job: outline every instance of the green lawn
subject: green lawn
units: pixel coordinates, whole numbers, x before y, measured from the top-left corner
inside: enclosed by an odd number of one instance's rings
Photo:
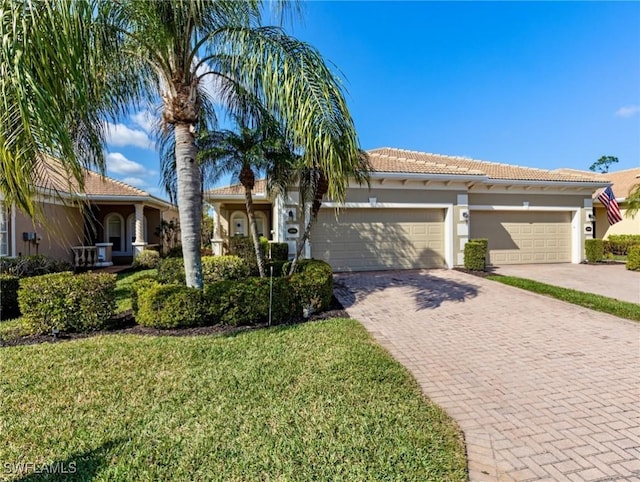
[[[640,321],[640,305],[603,296],[555,286],[532,280],[509,276],[491,275],[486,278],[537,293],[545,295],[590,309],[614,315],[623,318],[635,321]]]
[[[116,314],[131,309],[130,289],[132,284],[139,278],[149,275],[155,275],[158,271],[154,269],[145,270],[120,273],[117,275],[116,288],[116,301],[117,305],[116,310]]]
[[[467,476],[463,442],[456,426],[446,414],[423,398],[414,379],[367,335],[356,321],[345,319],[334,320],[245,332],[226,337],[149,337],[110,335],[54,344],[0,348],[0,461],[4,464],[21,462],[74,464],[82,477],[70,476],[68,480],[238,480],[359,480],[464,481]],[[24,480],[66,480],[58,474],[49,479],[35,474]]]

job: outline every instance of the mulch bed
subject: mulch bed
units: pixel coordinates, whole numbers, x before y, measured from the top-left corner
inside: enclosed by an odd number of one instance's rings
[[[151,336],[172,336],[176,337],[189,336],[230,335],[250,330],[261,329],[269,327],[266,323],[257,325],[245,326],[232,326],[222,325],[169,329],[161,329],[136,325],[130,311],[120,315],[114,320],[114,324],[119,327],[107,330],[99,330],[86,333],[68,333],[60,334],[55,337],[51,335],[34,335],[4,340],[0,338],[0,347],[26,345],[33,345],[43,343],[56,343],[104,335],[128,335]],[[277,325],[282,326],[292,325],[304,322],[315,321],[333,318],[348,318],[349,316],[340,302],[333,296],[331,304],[327,311],[313,315],[307,319],[301,317]]]

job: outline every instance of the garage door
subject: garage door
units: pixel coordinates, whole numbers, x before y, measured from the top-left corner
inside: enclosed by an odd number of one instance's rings
[[[335,271],[356,271],[445,267],[444,248],[444,209],[370,209],[342,209],[337,220],[333,209],[322,209],[312,230],[311,241],[312,257],[329,262]]]
[[[493,212],[473,211],[471,214],[470,231],[472,238],[488,238],[489,264],[495,265],[514,264],[571,262],[571,212]]]

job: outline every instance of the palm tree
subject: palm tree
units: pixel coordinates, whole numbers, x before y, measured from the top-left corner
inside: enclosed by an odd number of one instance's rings
[[[116,3],[109,0],[21,0],[1,0],[0,92],[5,103],[0,107],[0,158],[3,175],[0,188],[6,199],[34,212],[31,168],[37,165],[40,151],[60,156],[66,171],[80,180],[83,162],[103,167],[104,120],[124,113],[136,101],[161,101],[163,129],[174,137],[178,204],[187,286],[203,287],[200,255],[201,183],[196,137],[203,121],[215,126],[219,110],[243,115],[259,124],[263,107],[283,125],[285,137],[300,150],[302,162],[309,167],[318,165],[327,176],[329,195],[340,201],[345,195],[349,172],[358,159],[358,143],[353,122],[347,108],[341,85],[316,49],[285,34],[281,28],[261,26],[262,0],[227,2],[203,0],[122,0]],[[205,90],[205,81],[214,78],[215,93]]]

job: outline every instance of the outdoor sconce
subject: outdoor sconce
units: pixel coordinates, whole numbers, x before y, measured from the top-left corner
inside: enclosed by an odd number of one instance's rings
[[[294,214],[292,210],[289,210],[288,213],[288,220],[289,222],[293,222],[294,220]]]
[[[469,212],[468,211],[464,211],[463,213],[462,211],[462,217],[466,220],[468,220],[469,216]]]
[[[590,221],[594,221],[595,220],[595,216],[591,213],[588,214],[588,218]]]

